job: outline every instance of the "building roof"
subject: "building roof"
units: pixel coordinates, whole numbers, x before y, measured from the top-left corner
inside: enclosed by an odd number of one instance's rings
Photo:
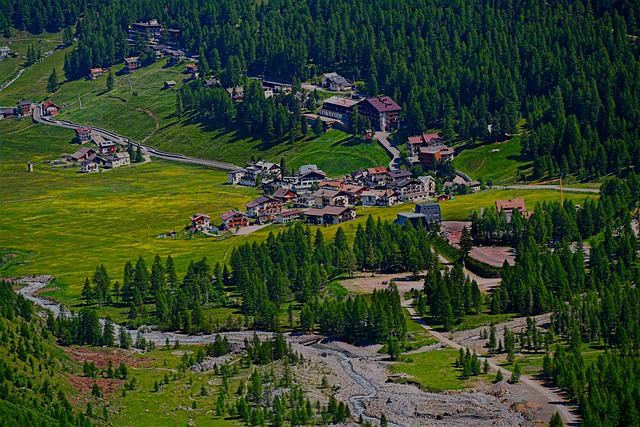
[[[171,80],[169,81],[165,81],[165,83],[164,84],[168,86],[175,86],[177,83],[175,81]]]
[[[349,80],[341,76],[336,76],[338,77],[333,77],[329,78],[330,81],[339,85],[346,86],[351,86],[352,84]]]
[[[321,172],[323,171],[316,166],[318,165],[312,164],[307,164],[298,168],[298,174],[303,175],[308,172],[313,171],[317,171]]]
[[[191,68],[195,69],[197,68],[197,64],[193,63],[189,63],[191,64],[186,64],[185,67],[191,69]]]
[[[343,107],[348,108],[350,108],[356,105],[362,101],[350,98],[336,96],[332,96],[324,101],[324,104],[329,104]]]
[[[388,174],[388,171],[386,167],[380,166],[382,167],[367,168],[368,175],[369,174]]]
[[[292,193],[294,197],[297,194],[290,189],[282,187],[280,187],[273,193],[272,197],[277,198],[284,198],[288,193]]]
[[[287,217],[297,215],[299,215],[303,213],[303,211],[299,210],[288,210],[290,211],[285,211],[280,213],[279,216],[283,217]]]
[[[331,72],[329,73],[324,73],[323,76],[324,77],[328,79],[330,79],[335,78],[341,76],[335,72]]]
[[[201,218],[208,219],[210,219],[210,216],[206,214],[201,213],[197,213],[197,214],[192,215],[191,220],[197,220]]]
[[[409,178],[403,178],[393,182],[389,185],[392,187],[398,188],[402,188],[412,184],[416,184],[419,182]]]
[[[380,113],[384,112],[397,111],[403,110],[394,100],[387,96],[380,97],[368,98],[363,102],[367,102],[372,107]]]
[[[419,150],[421,154],[426,154],[435,155],[441,152],[441,148],[437,147],[421,147]]]
[[[399,169],[391,171],[387,172],[392,178],[397,179],[408,178],[412,176],[412,174],[410,171]]]
[[[362,196],[365,197],[379,197],[383,196],[386,190],[365,190],[367,191],[363,191]]]
[[[309,209],[303,213],[307,216],[313,216],[336,215],[340,215],[347,211],[352,209],[346,207],[327,206],[322,209],[314,208]]]
[[[126,63],[138,62],[139,58],[140,57],[128,57],[130,58],[125,58],[124,61]]]
[[[398,217],[404,217],[408,219],[423,218],[427,217],[424,214],[412,212],[403,212],[401,213],[397,213]]]
[[[350,184],[345,184],[340,188],[340,192],[341,191],[348,194],[355,194],[363,191],[366,187],[357,185]]]
[[[342,191],[340,190],[330,190],[332,189],[321,188],[313,193],[313,197],[324,197],[333,198],[338,196],[341,195]]]
[[[114,157],[118,159],[129,159],[130,157],[129,153],[125,152],[119,152],[114,154]]]
[[[263,195],[261,195],[256,199],[250,202],[245,205],[247,208],[252,208],[260,205],[266,203],[279,203],[280,201],[271,197]]]
[[[525,202],[523,198],[514,198],[516,199],[498,200],[494,201],[498,212],[504,211],[502,210],[511,211],[517,208],[521,212],[526,212],[526,207]]]
[[[307,178],[308,176],[317,175],[323,178],[326,178],[326,173],[320,170],[311,170],[307,172],[300,176],[301,180],[303,178]]]
[[[248,216],[246,213],[234,210],[231,210],[219,216],[224,221],[234,217],[235,216],[240,215],[245,217],[249,217]]]
[[[21,107],[25,106],[29,106],[33,103],[31,101],[27,100],[21,100],[23,101],[19,101],[17,105]]]
[[[88,147],[83,146],[77,151],[70,156],[73,158],[78,158],[85,155],[92,153],[94,153],[96,152],[92,149]]]
[[[91,132],[91,129],[88,127],[79,127],[75,130],[77,134],[89,132]]]
[[[93,133],[92,138],[95,144],[99,147],[110,147],[116,145],[113,141],[105,139],[105,138],[98,134],[94,134]]]

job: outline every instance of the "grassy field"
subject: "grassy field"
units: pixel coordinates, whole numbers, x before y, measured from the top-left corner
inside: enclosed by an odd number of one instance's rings
[[[514,181],[519,172],[527,170],[531,167],[531,162],[522,160],[520,149],[520,137],[515,137],[510,140],[503,142],[483,145],[463,151],[453,162],[457,169],[467,174],[474,179],[482,178],[485,182],[490,178],[495,184]],[[500,150],[497,152],[491,152],[496,149]]]
[[[24,31],[14,31],[13,37],[9,39],[0,36],[0,46],[8,46],[12,53],[20,53],[22,58],[8,58],[0,62],[0,87],[17,76],[19,70],[25,66],[26,62],[26,54],[29,46],[33,46],[37,49],[40,49],[43,55],[47,51],[54,49],[62,40],[60,33],[43,33],[38,35],[34,35]],[[4,91],[0,93],[0,105],[5,106],[12,106],[16,103],[7,103],[7,99],[11,99],[16,92],[12,90],[12,94],[5,98]],[[26,80],[30,80],[29,75],[33,73],[30,68],[21,78],[26,77]],[[44,76],[47,80],[51,70]],[[42,89],[46,88],[46,79],[44,85]]]
[[[411,381],[415,381],[419,384],[421,389],[430,392],[441,392],[445,390],[452,390],[461,389],[472,386],[475,379],[463,380],[459,378],[461,370],[453,368],[459,352],[453,349],[448,348],[440,350],[437,350],[405,356],[411,360],[404,362],[400,362],[389,366],[392,373],[405,373],[412,376]]]
[[[91,275],[97,265],[104,264],[113,279],[121,280],[124,263],[143,255],[149,262],[157,254],[164,257],[170,254],[174,257],[179,275],[183,275],[190,260],[205,256],[213,263],[224,260],[234,246],[242,242],[263,241],[271,231],[277,232],[282,226],[274,225],[247,236],[233,237],[219,241],[211,238],[191,239],[161,239],[156,237],[172,229],[180,231],[188,222],[191,215],[197,212],[209,213],[215,222],[219,214],[231,208],[240,208],[257,195],[258,190],[224,185],[227,177],[224,173],[202,167],[159,161],[91,175],[78,174],[77,167],[61,168],[45,164],[44,160],[56,158],[63,152],[73,152],[78,147],[69,143],[72,132],[64,129],[33,124],[28,120],[16,121],[6,120],[0,123],[0,159],[0,230],[3,248],[30,253],[29,258],[9,266],[0,273],[4,276],[31,274],[51,274],[59,278],[60,290],[51,294],[69,305],[77,304],[83,278]],[[457,198],[442,204],[444,219],[466,219],[470,210],[491,206],[497,198],[523,197],[531,207],[537,201],[558,199],[559,193],[552,191],[487,191]],[[368,215],[385,220],[395,219],[398,212],[414,210],[412,204],[385,208],[358,208],[358,219],[342,226],[349,240],[353,241],[358,224],[364,224]],[[320,228],[329,237],[333,237],[338,226]],[[26,161],[35,162],[35,173],[26,173]]]
[[[33,101],[41,101],[50,94],[46,88],[52,69],[56,69],[59,81],[64,80],[63,66],[65,53],[71,49],[67,48],[53,52],[50,56],[28,67],[21,77],[0,93],[0,105],[7,106],[15,106],[18,100],[29,99]],[[13,51],[14,47],[21,53],[22,58],[11,58],[0,62],[0,82],[5,82],[14,78],[17,74],[19,69],[25,66],[27,46],[32,45],[41,49],[42,53],[55,47],[61,42],[59,34],[46,34],[36,37],[21,33],[14,43],[9,45]],[[8,76],[2,72],[2,67],[8,67]],[[0,46],[4,41],[0,40]],[[6,38],[3,43],[7,43]]]

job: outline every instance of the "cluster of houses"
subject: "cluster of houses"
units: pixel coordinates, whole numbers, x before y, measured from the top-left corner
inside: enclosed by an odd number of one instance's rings
[[[427,170],[433,170],[439,161],[453,161],[455,153],[454,149],[446,145],[442,140],[441,135],[437,134],[426,134],[409,136],[407,143],[408,156],[407,160],[413,165],[420,165]],[[468,192],[473,192],[480,188],[481,185],[479,181],[464,178],[461,176],[456,176],[452,181],[448,181],[443,184],[443,191],[446,193],[454,192],[458,187],[467,187]]]
[[[0,119],[11,118],[19,118],[28,117],[32,115],[35,104],[29,100],[22,100],[17,103],[17,107],[0,110]],[[41,105],[43,116],[57,116],[61,108],[50,101],[45,102],[47,103]]]
[[[68,160],[79,163],[81,167],[81,172],[88,173],[99,172],[101,167],[112,169],[130,165],[131,160],[128,152],[118,152],[118,147],[116,143],[94,132],[88,127],[80,127],[75,129],[75,142],[83,146],[79,148],[76,152],[69,156]],[[96,149],[82,145],[91,141],[96,145]]]
[[[387,96],[365,98],[361,98],[356,96],[348,97],[333,96],[325,100],[319,111],[319,115],[338,122],[347,126],[356,110],[363,116],[367,117],[370,121],[372,128],[379,131],[391,131],[399,128],[400,124],[400,120],[399,115],[402,109],[391,97]]]
[[[413,177],[410,171],[402,170],[389,171],[386,167],[361,169],[339,179],[328,179],[327,174],[315,165],[303,165],[294,176],[283,176],[280,165],[262,160],[257,162],[250,162],[245,169],[228,172],[228,184],[237,184],[252,187],[260,186],[266,193],[246,205],[246,212],[230,211],[221,216],[223,230],[247,226],[251,223],[262,224],[270,222],[285,224],[295,220],[303,220],[310,224],[321,225],[339,224],[356,218],[354,206],[393,206],[400,203],[430,200],[436,195],[436,182],[432,176]]]
[[[157,58],[169,56],[171,65],[184,61],[187,57],[184,51],[179,48],[180,34],[182,33],[177,29],[165,29],[155,18],[147,22],[141,22],[130,24],[128,31],[128,44],[133,47],[136,42],[136,38],[143,37],[146,41],[148,46],[155,54]],[[124,73],[130,73],[141,67],[140,58],[137,56],[132,56],[124,59]]]

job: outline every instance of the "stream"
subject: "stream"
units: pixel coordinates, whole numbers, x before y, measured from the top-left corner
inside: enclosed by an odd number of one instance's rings
[[[356,417],[362,415],[363,419],[379,425],[380,420],[365,414],[364,400],[374,398],[378,393],[378,387],[365,377],[354,370],[352,360],[355,358],[344,351],[339,351],[329,347],[320,341],[309,346],[336,358],[345,372],[353,381],[367,390],[367,394],[349,396],[349,402],[353,408],[353,412]],[[71,315],[71,311],[59,303],[46,298],[41,297],[36,294],[40,289],[46,288],[54,277],[45,275],[44,276],[26,277],[15,282],[24,285],[17,292],[36,304],[50,311],[57,317],[63,312],[67,315]],[[214,342],[216,334],[204,335],[188,335],[180,333],[156,331],[144,327],[140,329],[127,329],[133,341],[136,341],[138,334],[142,334],[147,341],[152,341],[163,346],[167,339],[174,344],[177,340],[182,344],[206,344]],[[243,342],[245,338],[251,338],[255,331],[236,331],[224,333],[230,341],[238,341]],[[395,427],[404,427],[390,421],[387,425]],[[116,331],[120,330],[120,325],[113,323]],[[103,325],[106,320],[101,318],[100,321]],[[272,334],[262,332],[261,334]]]
[[[378,387],[369,380],[354,370],[352,361],[354,357],[350,356],[345,352],[336,350],[325,345],[320,342],[310,345],[310,347],[320,350],[325,353],[333,355],[339,362],[346,374],[359,385],[366,389],[369,393],[361,395],[353,395],[349,397],[349,401],[354,409],[354,417],[362,415],[363,419],[372,422],[379,423],[379,419],[365,414],[365,409],[364,400],[374,398],[378,393]],[[401,425],[389,421],[387,425],[397,427],[404,427]]]

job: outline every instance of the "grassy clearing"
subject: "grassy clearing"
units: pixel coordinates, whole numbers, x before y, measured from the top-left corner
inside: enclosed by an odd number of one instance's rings
[[[25,31],[14,31],[13,37],[9,38],[0,37],[0,46],[7,46],[11,49],[12,53],[20,53],[22,58],[8,58],[0,62],[0,87],[17,76],[19,70],[25,66],[27,49],[31,45],[41,50],[42,54],[54,48],[61,43],[61,33],[43,33],[38,35],[34,35]],[[15,104],[7,103],[3,90],[0,94],[0,105],[7,106],[12,106]],[[49,74],[45,77],[48,78]],[[24,74],[21,78],[25,77]]]
[[[515,137],[508,141],[483,145],[463,151],[458,157],[454,159],[454,164],[457,169],[467,174],[475,179],[482,178],[486,181],[490,178],[495,184],[514,181],[517,175],[520,171],[525,171],[531,167],[531,162],[523,159],[521,155],[520,137]],[[497,152],[491,152],[496,149],[500,150]]]
[[[455,325],[453,329],[455,331],[460,331],[474,329],[482,326],[486,326],[488,327],[493,323],[497,324],[507,322],[517,317],[517,314],[499,314],[493,315],[484,311],[479,314],[473,315],[465,315],[461,322]]]
[[[491,189],[473,194],[460,196],[456,196],[454,200],[443,202],[441,206],[443,220],[466,220],[473,211],[478,211],[482,208],[488,208],[495,205],[495,200],[514,198],[524,198],[526,205],[528,209],[533,209],[537,203],[556,201],[560,201],[560,194],[558,191],[546,190],[501,190]],[[570,198],[575,203],[582,204],[587,196],[585,194],[573,194],[564,198]],[[593,198],[597,198],[597,194],[591,194],[587,197]]]
[[[46,88],[52,69],[56,69],[59,81],[64,79],[63,67],[65,51],[67,52],[72,48],[68,48],[56,51],[42,61],[29,66],[19,79],[0,93],[0,105],[7,106],[15,106],[18,101],[24,99],[29,99],[33,101],[41,101],[51,93],[46,90]],[[5,76],[0,68],[1,80],[5,82],[14,78],[17,74],[19,69],[25,66],[27,46],[34,45],[41,49],[42,53],[53,48],[60,43],[59,34],[45,36],[37,39],[25,37],[23,42],[17,42],[15,46],[19,46],[17,51],[21,53],[22,59],[13,58],[0,62],[0,67],[10,67],[8,70],[10,78]]]
[[[459,352],[453,349],[444,349],[414,354],[405,357],[407,361],[394,364],[390,366],[391,373],[405,373],[412,376],[411,381],[417,382],[422,390],[438,393],[447,390],[454,390],[461,389],[472,386],[474,380],[463,380],[459,379],[460,373],[459,369],[454,368],[455,362]]]

